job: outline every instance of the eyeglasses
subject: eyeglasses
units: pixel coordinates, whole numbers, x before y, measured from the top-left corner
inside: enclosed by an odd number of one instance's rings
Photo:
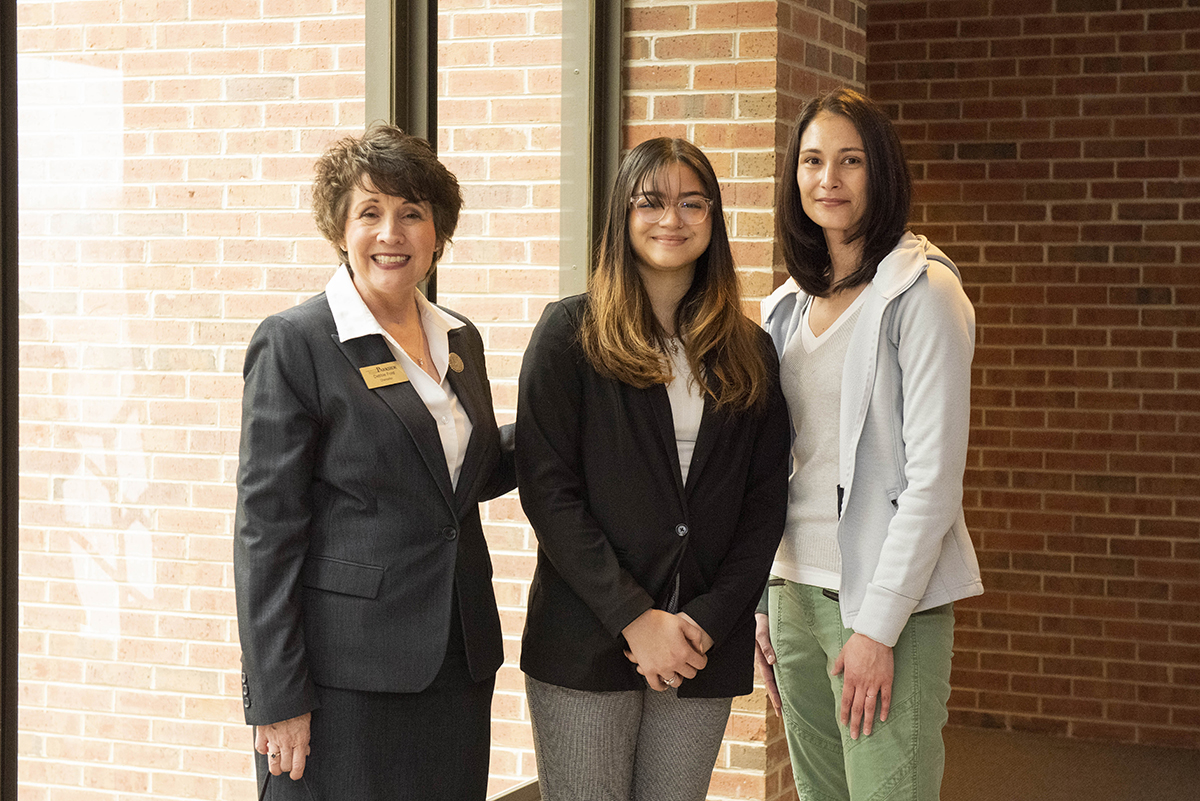
[[[668,209],[673,208],[679,220],[686,225],[694,225],[703,222],[709,215],[713,202],[705,197],[693,196],[679,199],[670,204],[657,197],[643,195],[631,198],[630,205],[640,221],[646,224],[656,224],[666,217]]]

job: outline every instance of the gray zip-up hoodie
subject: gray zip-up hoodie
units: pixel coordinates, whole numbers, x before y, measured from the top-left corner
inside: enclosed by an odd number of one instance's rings
[[[842,559],[840,606],[844,626],[893,647],[910,614],[984,592],[978,564],[965,523],[962,500],[970,415],[970,368],[974,346],[974,312],[954,263],[924,237],[906,233],[881,263],[870,286],[848,348],[842,382],[839,441],[838,536]],[[762,303],[764,324],[781,354],[798,327],[808,296],[790,279]]]

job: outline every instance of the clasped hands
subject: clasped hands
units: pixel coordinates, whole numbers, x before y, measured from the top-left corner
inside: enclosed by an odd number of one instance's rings
[[[713,639],[686,613],[670,613],[655,609],[645,611],[621,631],[630,647],[625,652],[626,657],[636,665],[638,673],[644,677],[651,689],[662,692],[669,687],[678,688],[683,681],[694,677],[707,663],[706,653],[713,645]]]

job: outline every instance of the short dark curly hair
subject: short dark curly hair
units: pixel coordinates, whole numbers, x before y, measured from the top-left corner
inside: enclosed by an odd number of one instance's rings
[[[389,124],[375,123],[361,136],[344,137],[329,147],[316,163],[312,207],[318,229],[337,251],[342,264],[349,264],[347,251],[342,247],[351,195],[356,187],[365,189],[368,183],[382,193],[412,201],[429,201],[438,242],[430,274],[455,231],[463,200],[457,179],[439,160],[428,142]]]

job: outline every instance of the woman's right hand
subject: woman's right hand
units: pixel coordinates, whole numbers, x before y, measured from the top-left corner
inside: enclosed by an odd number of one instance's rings
[[[312,752],[309,746],[311,713],[306,713],[300,716],[272,724],[256,727],[255,750],[268,757],[268,766],[271,774],[277,776],[287,771],[292,780],[299,780],[303,775],[307,756]]]
[[[704,632],[688,618],[651,608],[644,612],[621,631],[630,647],[627,655],[637,666],[637,672],[644,676],[650,688],[661,692],[670,687],[679,687],[680,680],[693,678],[707,663],[707,657],[694,645],[703,641]]]
[[[769,620],[769,616],[761,613],[756,613],[755,617],[756,625],[756,639],[755,660],[763,679],[768,696],[776,715],[781,717],[781,698],[776,681],[774,671],[776,656],[771,642]]]

